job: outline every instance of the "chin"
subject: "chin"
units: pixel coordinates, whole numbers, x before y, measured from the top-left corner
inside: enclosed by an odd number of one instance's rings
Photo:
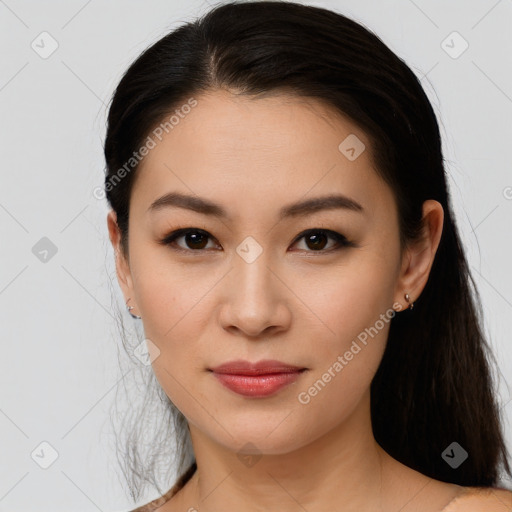
[[[263,435],[257,436],[250,433],[241,434],[228,439],[223,440],[229,442],[223,446],[240,456],[247,455],[259,456],[262,455],[281,455],[289,453],[299,449],[308,442],[301,443],[301,439],[293,438],[288,435],[281,437],[268,436],[268,431]]]
[[[208,422],[206,431],[203,430],[208,436],[226,448],[238,454],[267,455],[281,455],[297,450],[311,442],[313,438],[305,432],[304,424],[300,425],[296,418],[290,422],[293,415],[280,408],[279,411],[272,415],[267,414],[264,420],[259,413],[259,419],[251,414],[235,419],[224,416],[227,421],[222,423],[228,432],[220,426],[211,432],[212,422]]]

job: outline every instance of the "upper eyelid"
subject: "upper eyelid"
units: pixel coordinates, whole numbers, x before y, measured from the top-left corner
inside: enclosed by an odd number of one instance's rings
[[[164,237],[161,243],[165,245],[173,243],[178,239],[190,232],[198,232],[205,235],[220,245],[216,237],[215,237],[206,230],[201,228],[196,228],[190,227],[188,228],[180,228],[173,231]],[[326,228],[319,227],[315,228],[311,228],[304,230],[295,237],[292,244],[298,243],[297,242],[309,233],[313,232],[322,232],[327,234],[327,236],[339,243],[345,241],[350,245],[350,241],[342,233]],[[178,249],[189,252],[201,252],[206,249],[200,249],[196,250],[183,248],[178,246]],[[310,251],[313,252],[329,252],[327,251]]]

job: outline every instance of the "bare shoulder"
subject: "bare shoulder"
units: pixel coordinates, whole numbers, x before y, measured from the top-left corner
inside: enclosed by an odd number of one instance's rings
[[[176,495],[180,493],[177,490],[175,486],[166,493],[159,498],[155,499],[150,502],[135,509],[129,512],[170,512],[175,510],[174,506]]]
[[[487,487],[463,486],[430,478],[410,468],[405,468],[405,471],[395,473],[401,477],[396,489],[402,504],[399,509],[403,512],[512,512],[512,491],[501,487]]]
[[[512,512],[512,491],[504,488],[490,487],[464,487],[460,494],[454,498],[442,512]]]

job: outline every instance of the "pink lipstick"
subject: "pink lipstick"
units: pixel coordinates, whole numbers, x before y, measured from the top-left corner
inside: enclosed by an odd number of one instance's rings
[[[297,380],[306,369],[274,360],[263,360],[256,363],[251,363],[247,361],[238,360],[236,361],[231,361],[210,369],[218,380],[227,388],[243,396],[256,397],[266,397],[274,394],[289,384]]]

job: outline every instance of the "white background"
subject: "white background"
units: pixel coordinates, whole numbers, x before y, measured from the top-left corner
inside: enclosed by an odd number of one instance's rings
[[[122,73],[140,52],[171,29],[204,13],[210,7],[206,1],[148,0],[144,1],[50,0],[45,2],[0,0],[0,131],[1,163],[0,208],[0,306],[2,341],[0,377],[0,511],[122,511],[134,507],[118,480],[108,416],[121,376],[116,352],[121,344],[115,327],[113,302],[124,308],[115,277],[112,252],[106,227],[107,202],[93,197],[93,189],[103,184],[104,163],[102,150],[107,104]],[[414,0],[328,0],[309,4],[330,8],[353,18],[374,31],[419,75],[439,117],[456,216],[483,302],[487,331],[500,366],[500,401],[503,405],[508,445],[512,451],[512,344],[509,321],[512,305],[511,249],[512,191],[510,148],[512,137],[512,2],[508,0]],[[45,440],[58,452],[58,459],[47,469],[41,469],[30,455]],[[45,30],[59,43],[56,51],[44,60],[30,45]],[[458,58],[452,58],[441,44],[455,30],[470,44]],[[50,238],[58,252],[43,264],[31,250],[42,237]],[[448,41],[457,51],[462,41]],[[128,326],[133,322],[126,312]]]

